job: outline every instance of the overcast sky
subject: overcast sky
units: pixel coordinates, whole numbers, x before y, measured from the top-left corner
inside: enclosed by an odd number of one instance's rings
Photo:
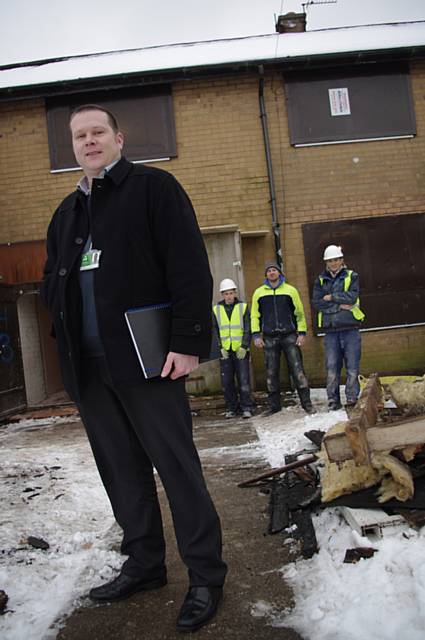
[[[48,0],[0,0],[0,65],[55,57],[175,43],[273,33],[275,29],[275,16],[290,11],[302,11],[302,3],[298,0],[156,0]],[[307,8],[307,26],[309,30],[340,26],[421,20],[425,20],[425,0],[318,0]]]

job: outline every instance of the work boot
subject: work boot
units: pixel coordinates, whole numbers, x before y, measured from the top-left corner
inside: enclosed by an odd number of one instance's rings
[[[303,405],[302,406],[303,408],[306,413],[312,415],[317,413],[316,409],[315,409],[311,403]]]
[[[336,411],[341,409],[342,407],[341,403],[337,402],[329,402],[328,407],[329,411]]]
[[[279,407],[270,407],[264,411],[262,415],[265,417],[268,417],[272,415],[281,411],[281,408]]]
[[[309,414],[313,414],[317,412],[315,410],[313,407],[310,396],[310,390],[307,386],[307,388],[304,388],[298,389],[298,393],[300,400],[302,408]]]

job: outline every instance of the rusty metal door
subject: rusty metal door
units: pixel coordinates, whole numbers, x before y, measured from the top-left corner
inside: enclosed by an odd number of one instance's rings
[[[26,399],[23,363],[21,351],[17,306],[17,292],[16,287],[6,287],[0,286],[0,417],[26,407]]]

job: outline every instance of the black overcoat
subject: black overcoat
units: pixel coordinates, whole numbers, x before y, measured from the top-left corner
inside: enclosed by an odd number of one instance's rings
[[[190,200],[181,186],[171,174],[155,168],[133,164],[123,158],[101,179],[94,179],[91,192],[90,220],[83,194],[77,190],[64,199],[54,214],[48,229],[47,240],[47,258],[41,290],[41,297],[52,315],[65,387],[72,398],[78,400],[78,386],[80,374],[81,294],[78,277],[82,251],[90,231],[93,248],[102,250],[99,268],[94,270],[94,295],[100,336],[113,382],[116,386],[138,384],[143,378],[123,314],[127,309],[163,302],[172,302],[171,351],[205,357],[209,355],[211,340],[212,279],[205,247]]]

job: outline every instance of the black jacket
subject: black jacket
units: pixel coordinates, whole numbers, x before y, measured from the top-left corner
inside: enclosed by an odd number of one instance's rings
[[[359,277],[357,273],[353,271],[351,273],[350,285],[347,291],[344,290],[344,282],[348,274],[347,268],[343,267],[334,278],[326,269],[314,282],[312,305],[317,311],[322,313],[322,320],[320,328],[325,332],[359,328],[362,322],[354,317],[353,312],[349,310],[339,309],[341,304],[355,305],[359,295]],[[324,301],[323,297],[328,294],[332,295],[332,301]]]
[[[211,315],[212,281],[206,251],[190,200],[178,182],[169,173],[155,168],[132,164],[123,158],[101,179],[94,179],[91,192],[90,221],[82,192],[75,191],[62,202],[56,211],[49,226],[47,238],[47,258],[41,290],[42,299],[52,315],[58,346],[65,387],[73,399],[77,399],[80,364],[81,312],[81,294],[78,278],[82,250],[90,231],[93,248],[102,250],[99,268],[94,271],[94,294],[100,336],[112,379],[117,386],[138,383],[143,378],[124,318],[124,312],[130,308],[171,301],[172,305],[171,351],[205,357],[209,355],[211,340]]]

